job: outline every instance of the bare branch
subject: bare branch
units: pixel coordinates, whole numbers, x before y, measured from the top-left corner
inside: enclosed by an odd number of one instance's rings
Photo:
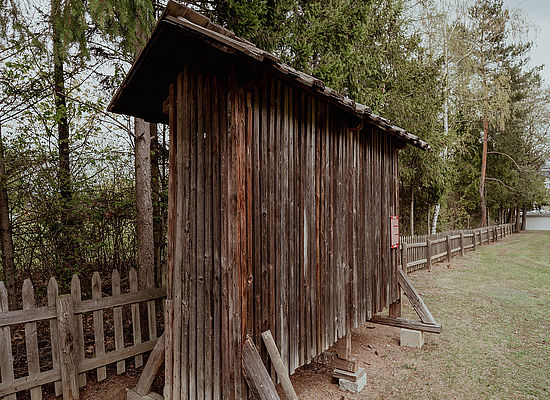
[[[517,193],[517,190],[514,188],[510,186],[509,186],[503,182],[499,179],[490,177],[487,177],[484,179],[497,182],[501,184],[510,190]]]
[[[493,151],[489,152],[486,153],[488,154],[495,154],[502,155],[510,159],[515,165],[518,170],[520,170],[521,169],[517,162],[510,156],[507,154],[499,152]]]

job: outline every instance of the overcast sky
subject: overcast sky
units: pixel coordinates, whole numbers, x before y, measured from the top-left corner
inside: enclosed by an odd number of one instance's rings
[[[510,8],[519,8],[523,10],[529,21],[537,26],[536,33],[533,35],[534,47],[531,52],[531,58],[534,65],[546,64],[541,74],[546,81],[546,86],[550,86],[550,0],[504,0],[504,4]]]

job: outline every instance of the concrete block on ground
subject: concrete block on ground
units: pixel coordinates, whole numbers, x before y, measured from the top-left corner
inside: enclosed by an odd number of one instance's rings
[[[421,331],[412,330],[403,328],[400,331],[400,346],[410,347],[417,348],[422,348],[424,341],[424,333]]]
[[[359,368],[356,373],[351,374],[350,379],[339,378],[339,386],[340,390],[347,391],[354,393],[360,392],[366,385],[366,373],[364,368]]]

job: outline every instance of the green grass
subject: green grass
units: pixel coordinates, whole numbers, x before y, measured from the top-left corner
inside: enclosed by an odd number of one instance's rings
[[[414,285],[422,295],[433,315],[443,326],[443,335],[426,334],[426,344],[422,351],[407,351],[401,366],[387,382],[388,398],[429,399],[550,399],[550,232],[517,234],[496,244],[479,248],[476,253],[470,252],[463,259],[455,258],[450,269],[438,267],[430,273],[422,271],[410,275]],[[403,312],[411,318],[414,312],[408,308]]]

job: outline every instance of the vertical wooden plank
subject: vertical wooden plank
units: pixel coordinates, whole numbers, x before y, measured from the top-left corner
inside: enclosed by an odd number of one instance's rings
[[[11,335],[10,326],[0,327],[0,374],[2,383],[9,383],[14,381],[13,357],[12,352]],[[9,306],[7,290],[3,281],[0,281],[0,315],[9,312]],[[16,393],[5,396],[3,400],[16,400]]]
[[[344,202],[345,206],[345,218],[346,240],[345,255],[346,261],[345,280],[346,284],[345,289],[345,331],[349,333],[354,320],[355,306],[353,295],[353,283],[354,285],[353,274],[354,269],[353,260],[353,255],[354,251],[353,246],[353,228],[354,230],[353,221],[354,216],[353,201],[353,197],[354,183],[352,179],[354,166],[353,163],[354,159],[353,148],[353,133],[349,128],[349,120],[344,125],[345,155],[344,163],[345,181],[345,198]]]
[[[245,174],[244,179],[245,189],[245,233],[246,231],[245,242],[246,256],[245,260],[246,264],[243,270],[243,286],[246,294],[243,298],[246,302],[246,323],[242,334],[254,338],[255,317],[254,308],[255,310],[254,291],[255,279],[253,262],[254,258],[252,247],[253,233],[253,220],[254,208],[256,205],[253,201],[254,196],[253,189],[254,173],[252,169],[253,157],[253,146],[252,142],[253,138],[253,99],[251,90],[247,89],[243,93],[245,104],[244,113],[244,162]]]
[[[183,119],[187,117],[186,102],[184,102],[187,76],[187,68],[185,67],[178,75],[175,86],[171,94],[170,105],[170,119],[171,123],[170,140],[170,150],[169,201],[173,202],[169,206],[169,222],[170,226],[168,244],[169,267],[172,271],[172,277],[171,304],[168,308],[172,323],[172,332],[166,336],[167,342],[170,338],[172,342],[172,385],[170,389],[172,398],[175,399],[186,398],[187,376],[187,371],[181,367],[187,365],[183,360],[187,360],[187,347],[183,345],[182,336],[186,331],[186,327],[182,320],[183,314],[182,309],[185,302],[182,298],[182,284],[183,254],[186,243],[182,236],[184,234],[183,217],[183,192],[187,190],[187,182],[182,177],[184,171],[183,160],[183,148],[184,136],[185,123]]]
[[[274,140],[273,144],[274,150],[274,168],[273,187],[275,194],[274,204],[275,216],[273,222],[274,248],[275,265],[274,266],[276,298],[275,305],[275,339],[278,346],[282,351],[284,338],[283,323],[284,291],[283,270],[281,248],[282,237],[281,236],[281,226],[282,216],[281,212],[282,196],[282,184],[281,175],[282,165],[281,146],[283,134],[282,116],[284,111],[283,104],[282,106],[284,95],[281,86],[281,81],[275,78],[276,92],[274,100],[275,104],[274,115],[275,122],[274,127]],[[286,355],[282,354],[284,361]]]
[[[133,344],[136,345],[142,343],[141,330],[141,324],[139,302],[131,305],[132,318],[133,338]],[[132,267],[129,272],[129,284],[131,293],[137,293],[139,289],[138,288],[138,280],[136,270]],[[143,357],[140,353],[140,355],[135,356],[135,360],[134,364],[135,368],[140,368],[143,364]],[[94,318],[94,326],[95,324],[95,316]]]
[[[332,334],[333,328],[333,319],[331,294],[334,283],[332,271],[332,261],[333,249],[332,245],[333,225],[331,195],[334,180],[331,173],[332,148],[331,146],[333,134],[331,113],[333,109],[327,105],[326,108],[326,116],[324,138],[324,162],[325,200],[324,221],[325,271],[325,280],[326,284],[325,291],[325,346],[327,348],[333,344]]]
[[[147,311],[148,317],[148,324],[149,340],[153,341],[157,339],[156,313],[155,300],[151,300],[146,302]],[[146,283],[146,287],[150,288],[154,288],[154,276],[153,271],[148,271],[146,278],[147,279]]]
[[[239,355],[234,349],[241,349],[241,317],[241,278],[240,274],[241,262],[241,256],[245,257],[241,240],[244,240],[244,231],[241,238],[241,231],[242,225],[241,216],[244,217],[244,201],[241,183],[242,167],[242,156],[240,149],[241,129],[241,117],[239,99],[239,93],[234,76],[230,73],[228,85],[228,107],[230,111],[229,118],[230,126],[228,158],[228,167],[229,183],[228,194],[229,208],[228,213],[230,265],[229,270],[230,277],[229,300],[229,316],[230,342],[229,346],[232,378],[231,396],[240,398],[242,394],[242,378]]]
[[[58,340],[59,335],[58,328],[58,323],[56,319],[52,319],[49,321],[50,331],[50,337],[52,348],[52,359],[53,369],[60,369],[60,359],[59,352],[60,352]],[[48,282],[47,291],[48,306],[52,307],[56,307],[58,295],[58,285],[56,279],[52,276]],[[62,393],[61,381],[57,381],[54,383],[55,395],[59,397]]]
[[[221,292],[221,213],[220,153],[221,135],[226,133],[220,131],[220,115],[223,115],[220,109],[218,80],[215,74],[212,79],[212,142],[213,172],[212,176],[213,198],[213,277],[213,349],[213,399],[221,399],[221,343]]]
[[[239,318],[241,322],[235,335],[236,341],[236,348],[241,351],[248,324],[248,311],[250,304],[249,294],[248,273],[249,264],[248,261],[248,231],[247,222],[248,218],[246,188],[247,151],[246,144],[247,135],[246,128],[246,89],[236,80],[237,85],[235,89],[236,97],[237,114],[238,118],[237,123],[236,149],[237,153],[237,214],[239,222],[238,253],[236,256],[238,268],[235,269],[235,281],[240,283],[240,289],[237,290],[237,300],[240,294],[240,314]],[[237,356],[235,367],[238,378],[235,380],[236,388],[236,397],[247,397],[247,388],[245,383],[243,386],[243,377],[239,365],[240,351]]]
[[[289,284],[289,254],[288,250],[289,244],[289,233],[288,228],[289,224],[288,215],[289,188],[288,181],[288,150],[289,128],[289,86],[285,83],[283,86],[283,92],[281,112],[281,120],[282,124],[280,150],[281,158],[280,181],[281,179],[280,216],[281,214],[279,233],[281,239],[279,249],[281,256],[280,272],[281,294],[281,302],[280,315],[282,328],[281,331],[281,346],[282,356],[286,366],[290,371],[290,349],[289,326],[289,293],[290,289]]]
[[[189,68],[188,90],[183,101],[188,102],[189,118],[187,127],[183,128],[188,130],[183,133],[183,137],[189,136],[189,152],[187,156],[189,160],[190,177],[189,178],[189,206],[191,211],[188,216],[189,232],[190,232],[188,264],[189,271],[187,273],[186,286],[189,299],[187,312],[189,316],[188,341],[187,353],[188,395],[189,399],[194,399],[198,398],[197,359],[198,322],[197,313],[199,306],[198,302],[200,294],[198,291],[198,272],[199,268],[196,258],[196,254],[199,240],[197,227],[199,219],[198,215],[197,202],[198,190],[197,186],[198,168],[197,158],[198,150],[198,121],[197,117],[198,107],[198,91],[199,83],[198,72],[194,69]],[[185,311],[182,309],[182,318]],[[185,296],[184,292],[181,296]]]
[[[205,231],[204,248],[204,262],[205,270],[204,275],[205,281],[204,308],[205,312],[204,345],[205,381],[204,398],[210,400],[213,394],[213,355],[212,351],[213,341],[213,260],[212,223],[213,219],[212,212],[213,197],[212,176],[212,139],[213,135],[212,128],[212,116],[211,100],[212,96],[211,89],[211,75],[205,75],[204,82],[204,131],[203,140],[204,156],[205,186],[204,190],[205,196],[204,227]]]
[[[194,166],[194,158],[195,154],[192,140],[195,136],[195,110],[194,106],[195,102],[194,86],[195,72],[184,66],[177,99],[178,105],[178,138],[176,159],[178,167],[178,191],[177,220],[181,231],[180,236],[182,240],[181,253],[177,253],[179,270],[177,274],[178,284],[176,294],[181,300],[181,308],[180,315],[174,318],[182,322],[181,333],[177,332],[180,348],[178,356],[180,363],[179,369],[180,379],[180,395],[181,399],[191,398],[191,393],[196,382],[195,377],[191,372],[191,366],[195,365],[194,354],[190,351],[194,348],[196,328],[193,324],[196,299],[196,295],[194,283],[195,263],[192,249],[195,240],[194,231],[194,219],[195,215],[194,198],[195,189],[194,184],[195,173]]]
[[[310,152],[311,142],[312,97],[308,93],[307,98],[305,117],[305,130],[303,133],[303,170],[304,184],[302,190],[304,191],[303,218],[302,233],[303,241],[302,245],[303,263],[303,285],[305,294],[304,298],[305,304],[305,321],[306,349],[305,360],[308,364],[311,360],[312,349],[311,304],[311,288],[310,284],[311,274],[310,238],[311,232],[310,233],[312,206],[312,196],[310,184],[311,178],[309,166],[311,162],[311,150]]]
[[[318,284],[319,301],[318,310],[319,335],[318,346],[319,349],[325,349],[329,347],[326,341],[326,324],[325,320],[326,312],[326,249],[325,240],[326,236],[325,217],[326,210],[325,203],[325,148],[324,144],[326,135],[327,104],[320,104],[319,111],[319,120],[317,130],[317,145],[316,147],[318,156],[317,161],[317,166],[318,172],[316,173],[318,182],[317,187],[318,201],[318,212],[316,217],[318,230],[317,237],[317,244],[318,250],[317,259],[318,267],[317,271],[319,279]]]
[[[428,271],[431,271],[432,263],[432,240],[428,237],[426,240],[427,250],[426,257],[427,259]]]
[[[122,307],[113,307],[113,316],[115,339],[115,346],[116,350],[122,350],[124,347],[124,337],[123,333],[122,312]],[[120,274],[115,268],[112,272],[112,295],[117,296],[121,294],[120,283]],[[125,360],[121,360],[117,362],[117,374],[121,374],[125,372]]]
[[[206,305],[204,276],[205,272],[205,262],[204,258],[205,250],[205,190],[204,186],[205,182],[204,147],[204,109],[203,111],[204,89],[203,76],[200,71],[197,75],[197,127],[196,131],[191,130],[191,135],[196,137],[196,201],[195,205],[196,215],[196,235],[195,262],[197,271],[196,280],[196,377],[197,384],[196,387],[196,398],[200,400],[204,398],[205,376],[205,356],[204,352],[205,338],[205,307]]]
[[[268,118],[269,112],[269,77],[264,73],[262,77],[262,86],[256,87],[257,105],[260,109],[260,113],[258,117],[260,121],[258,128],[258,141],[260,142],[259,155],[260,165],[259,170],[260,174],[258,191],[260,191],[261,200],[260,217],[260,221],[261,261],[261,317],[261,326],[260,333],[270,329],[270,306],[271,298],[273,294],[270,290],[270,278],[269,229],[269,199],[271,194],[269,190],[268,164],[269,160],[269,122]]]
[[[464,233],[462,230],[460,233],[460,252],[461,256],[464,256],[464,248],[465,244],[464,239]]]
[[[295,224],[295,210],[294,159],[295,137],[295,117],[296,117],[293,98],[294,94],[292,87],[288,87],[288,92],[288,188],[288,240],[289,292],[289,315],[286,317],[289,318],[289,348],[290,370],[292,374],[298,366],[298,351],[297,318],[297,304],[296,269],[295,250],[296,240],[295,233],[296,229]]]
[[[105,353],[104,331],[103,318],[103,310],[98,310],[93,312],[94,339],[95,341],[95,357],[102,357]],[[97,300],[101,299],[102,295],[100,272],[95,271],[92,276],[92,299]],[[101,381],[106,379],[106,367],[105,366],[97,368],[97,380]]]
[[[402,245],[402,268],[405,273],[409,272],[408,271],[408,261],[409,263],[408,254],[408,244],[407,242],[403,242]],[[449,245],[450,247],[450,243],[449,241]]]
[[[164,397],[171,399],[175,398],[179,400],[179,391],[176,396],[173,391],[176,380],[174,377],[174,358],[175,354],[174,343],[174,262],[176,214],[176,191],[177,183],[175,180],[177,169],[176,161],[175,157],[176,153],[177,117],[176,97],[179,90],[181,78],[181,72],[177,79],[176,84],[172,83],[169,88],[169,146],[170,144],[169,155],[168,194],[167,225],[167,273],[166,282],[167,294],[165,312],[165,374]],[[179,347],[177,353],[180,354]]]
[[[338,301],[337,338],[342,338],[346,333],[346,319],[347,311],[346,307],[347,281],[347,266],[346,262],[347,244],[347,230],[345,224],[347,211],[345,205],[347,200],[345,195],[346,191],[346,173],[344,165],[346,156],[345,151],[345,136],[346,134],[343,120],[339,119],[338,124],[338,159],[337,164],[338,172],[338,185],[337,202],[336,206],[338,211],[337,221],[338,243],[337,251],[338,253],[338,260],[337,264],[338,270],[338,280],[337,295]]]
[[[268,158],[267,163],[268,167],[267,171],[268,209],[268,228],[268,254],[269,258],[268,265],[270,299],[269,300],[269,326],[276,334],[276,339],[279,340],[279,327],[276,319],[278,296],[276,264],[277,259],[276,250],[276,206],[277,192],[276,173],[277,169],[276,144],[276,123],[277,115],[278,87],[275,79],[270,77],[266,81],[269,86],[269,120],[267,144]],[[275,372],[272,368],[272,376],[275,377]]]
[[[312,125],[308,131],[308,162],[307,166],[308,170],[307,178],[308,184],[308,240],[309,275],[308,280],[310,295],[311,310],[310,315],[311,321],[309,322],[310,326],[311,356],[312,358],[317,355],[317,281],[316,276],[317,272],[316,245],[316,218],[315,177],[315,168],[316,146],[315,139],[317,126],[316,122],[317,106],[317,101],[315,97],[312,97],[311,104],[311,112],[309,122]]]
[[[76,372],[78,367],[79,357],[79,350],[75,343],[75,339],[79,336],[75,330],[78,324],[75,319],[73,301],[73,295],[59,296],[57,302],[57,317],[59,333],[60,362],[61,366],[61,375],[64,400],[79,400],[79,384]]]
[[[263,294],[262,289],[263,274],[262,254],[263,244],[261,240],[261,233],[262,219],[261,215],[263,198],[261,192],[261,161],[260,157],[261,143],[261,122],[260,120],[261,106],[259,90],[259,86],[257,83],[253,89],[251,106],[253,110],[251,147],[252,157],[252,207],[253,205],[252,225],[253,237],[251,241],[252,245],[253,259],[253,282],[254,292],[253,296],[254,304],[254,339],[255,343],[261,343],[261,335],[263,322],[262,315],[262,298]],[[265,354],[265,351],[261,350],[261,355]],[[264,355],[263,359],[266,359]]]
[[[231,178],[230,171],[231,161],[230,146],[232,131],[231,126],[232,114],[231,95],[225,81],[220,80],[219,98],[221,103],[220,108],[222,112],[220,116],[220,168],[221,200],[221,256],[222,280],[221,311],[222,315],[221,326],[222,330],[221,339],[222,389],[221,394],[223,399],[231,397],[231,382],[233,375],[233,354],[231,350],[232,340],[232,318],[231,313],[233,309],[231,302],[232,296],[232,268],[231,239],[231,209],[230,188]]]
[[[73,317],[76,322],[76,336],[74,339],[74,345],[77,349],[78,361],[83,361],[85,358],[84,331],[83,328],[83,318],[82,313]],[[77,274],[73,274],[71,282],[71,295],[73,300],[73,304],[76,304],[82,301],[81,287],[80,280]],[[86,378],[86,373],[81,373],[78,377],[79,388],[86,386],[87,379]],[[64,349],[59,349],[62,351]]]
[[[312,143],[314,144],[312,161],[313,161],[312,169],[313,175],[313,188],[314,203],[312,233],[313,244],[312,253],[314,257],[312,282],[314,294],[314,318],[313,323],[314,329],[315,355],[321,353],[322,346],[321,341],[322,336],[321,331],[323,328],[320,317],[323,300],[321,294],[321,281],[320,238],[320,188],[321,184],[320,179],[320,131],[322,127],[321,118],[321,114],[323,106],[322,102],[317,102],[314,113],[314,120]]]

